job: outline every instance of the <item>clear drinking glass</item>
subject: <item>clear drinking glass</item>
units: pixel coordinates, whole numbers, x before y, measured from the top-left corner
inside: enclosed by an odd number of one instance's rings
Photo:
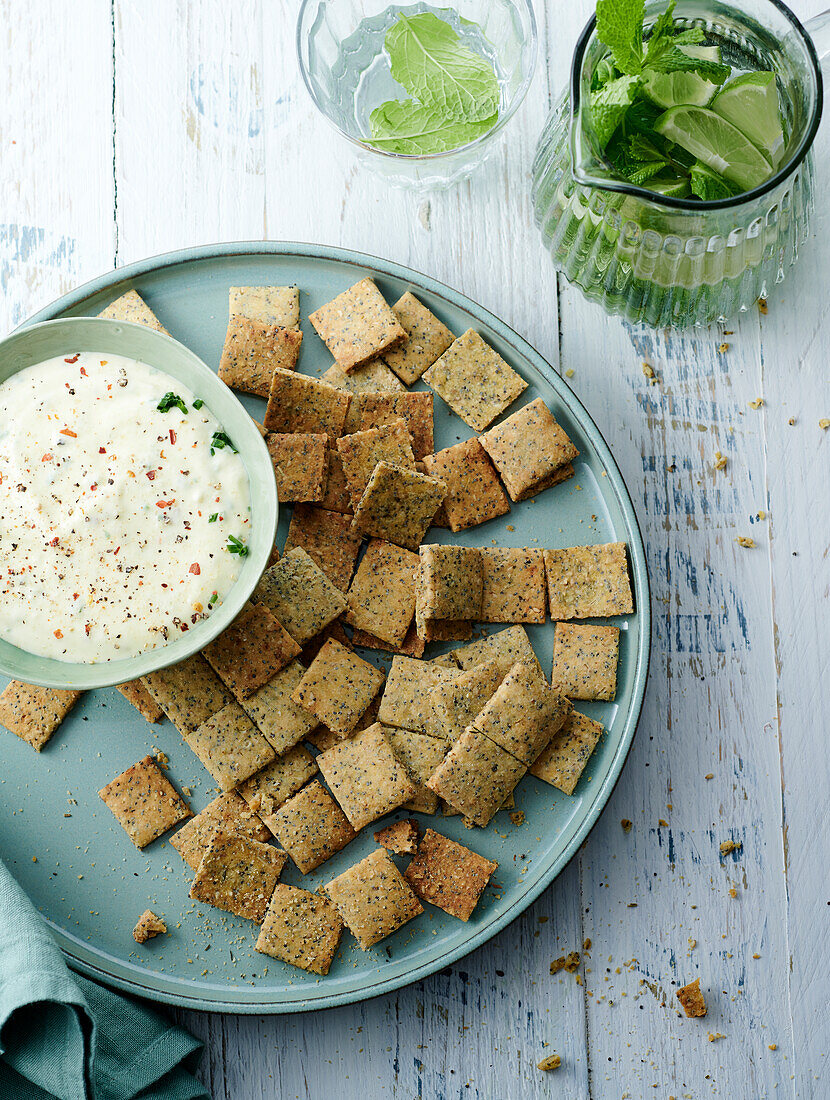
[[[536,220],[555,266],[590,299],[631,321],[660,326],[705,325],[749,308],[786,275],[807,235],[814,194],[813,143],[822,111],[822,75],[813,41],[793,13],[777,0],[745,0],[740,9],[714,0],[679,0],[675,13],[680,27],[702,27],[707,43],[720,45],[724,59],[739,69],[771,70],[776,76],[787,142],[781,166],[769,181],[735,198],[707,202],[658,195],[614,178],[595,140],[588,107],[591,76],[607,49],[597,40],[593,17],[581,35],[573,59],[570,89],[565,90],[549,118],[538,146],[533,169],[533,198]],[[826,14],[809,23],[824,55],[830,47],[830,20]],[[646,4],[646,25],[665,7],[664,0]]]
[[[444,189],[469,176],[499,147],[506,126],[525,97],[535,66],[537,42],[536,22],[530,0],[452,0],[452,7],[424,3],[397,4],[384,0],[302,0],[297,27],[297,50],[302,77],[317,108],[354,147],[365,164],[396,184],[421,189]],[[413,15],[429,11],[446,20],[468,44],[493,62],[501,93],[498,121],[492,130],[470,143],[445,153],[418,156],[397,154],[376,149],[366,142],[370,138],[369,117],[372,110],[387,99],[407,99],[409,94],[393,79],[384,50],[384,35],[400,14]]]

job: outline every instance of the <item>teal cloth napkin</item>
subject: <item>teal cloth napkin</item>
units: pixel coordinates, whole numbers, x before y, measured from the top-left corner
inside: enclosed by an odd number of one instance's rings
[[[202,1043],[138,1001],[115,993],[69,971],[46,926],[23,891],[0,860],[0,1097],[26,1100],[210,1100],[207,1090],[191,1075],[200,1057]]]

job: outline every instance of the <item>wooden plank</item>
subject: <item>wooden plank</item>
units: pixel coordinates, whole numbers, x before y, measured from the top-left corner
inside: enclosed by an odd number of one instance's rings
[[[764,421],[767,444],[768,520],[755,525],[771,561],[774,622],[774,651],[777,675],[777,717],[784,826],[783,838],[788,899],[791,1008],[796,1039],[795,1094],[819,1097],[830,1093],[830,1068],[828,1064],[827,975],[830,970],[830,940],[826,934],[828,914],[826,869],[830,840],[830,810],[824,793],[830,786],[826,725],[830,645],[827,622],[830,608],[830,546],[827,519],[827,472],[830,468],[830,430],[820,429],[819,418],[830,417],[830,388],[827,383],[827,350],[830,328],[827,298],[815,288],[824,286],[827,260],[820,246],[830,228],[827,210],[819,199],[811,235],[798,266],[771,299],[767,316],[762,318]],[[830,153],[824,134],[820,156],[826,166]]]
[[[114,242],[113,227],[111,13],[108,0],[80,0],[70,8],[56,0],[29,6],[1,0],[0,16],[5,38],[4,64],[0,81],[0,189],[5,201],[0,223],[0,331],[5,333],[22,322],[26,317],[72,287],[112,266]]]
[[[262,75],[265,62],[260,32],[262,16],[261,0],[244,0],[239,4],[154,0],[139,4],[117,0],[114,5],[115,35],[115,164],[117,179],[118,264],[126,263],[155,253],[220,240],[262,238],[265,228],[263,153],[265,138]]]

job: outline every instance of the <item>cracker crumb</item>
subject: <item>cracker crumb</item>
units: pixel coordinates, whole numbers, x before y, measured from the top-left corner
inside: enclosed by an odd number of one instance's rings
[[[819,427],[823,430],[827,430],[830,426],[830,418],[824,418],[819,419]]]
[[[553,1054],[544,1059],[537,1064],[537,1068],[544,1071],[549,1071],[557,1069],[561,1066],[561,1058],[558,1054]]]
[[[590,937],[586,937],[583,943],[583,950],[586,952],[590,951],[592,945],[592,941]]]
[[[725,353],[729,348],[729,343],[724,342],[719,345],[718,350],[721,354]]]
[[[707,1037],[709,1042],[711,1043],[726,1037],[723,1033],[713,1033],[709,1032]]]
[[[519,826],[523,824],[525,820],[525,813],[521,811],[510,812],[509,816],[511,821],[514,825]]]
[[[766,511],[762,509],[757,512],[757,518],[760,522],[764,520],[768,517]]]
[[[167,927],[164,921],[148,908],[140,917],[133,930],[133,936],[136,942],[140,944],[144,944],[150,939],[167,932]]]
[[[628,819],[622,819],[620,823],[622,828],[625,833],[629,833],[632,829],[633,825],[632,821]]]
[[[707,773],[704,777],[706,781],[710,780],[714,778],[714,773],[709,772],[711,773]]]
[[[562,956],[554,960],[550,965],[550,972],[553,976],[563,970],[574,974],[578,970],[580,959],[579,952],[573,951],[566,956]]]
[[[720,851],[721,855],[728,855],[734,851],[742,849],[742,844],[740,841],[730,840],[723,841],[720,845]]]
[[[656,375],[654,370],[652,366],[647,362],[643,361],[642,366],[642,372],[647,379],[652,380],[656,380]]]
[[[752,956],[753,959],[757,959],[756,960],[761,958],[761,955],[758,953],[754,953]]]
[[[660,818],[662,819],[658,819],[658,826],[661,827],[668,827],[669,823],[664,819]]]
[[[703,995],[700,990],[699,979],[695,979],[693,982],[689,983],[676,991],[676,995],[687,1017],[701,1017],[706,1015],[707,1009]]]
[[[777,1044],[775,1043],[771,1043],[773,1044],[768,1044],[768,1048],[771,1052],[777,1050]]]
[[[762,315],[766,316],[768,312],[768,307],[766,298],[760,297],[757,302],[759,311]]]
[[[746,536],[740,536],[735,538],[738,545],[744,548],[755,548],[756,544],[753,538]]]
[[[793,416],[788,419],[788,424],[793,427],[796,423],[796,420]]]
[[[764,404],[764,398],[760,397],[748,403],[749,407],[755,410],[761,408]]]
[[[735,899],[738,897],[738,891],[734,886],[729,889],[729,896]]]
[[[715,456],[714,469],[719,470],[726,469],[728,458],[719,451],[716,451]]]
[[[574,376],[575,372],[573,368],[568,368],[565,372],[565,376],[569,378]]]

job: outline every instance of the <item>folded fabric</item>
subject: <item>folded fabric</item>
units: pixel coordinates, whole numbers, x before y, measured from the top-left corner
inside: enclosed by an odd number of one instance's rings
[[[0,1045],[0,1096],[26,1100],[210,1100],[207,1090],[191,1075],[200,1058],[201,1042],[138,1001],[120,995],[69,971],[46,925],[4,865],[0,862]]]

